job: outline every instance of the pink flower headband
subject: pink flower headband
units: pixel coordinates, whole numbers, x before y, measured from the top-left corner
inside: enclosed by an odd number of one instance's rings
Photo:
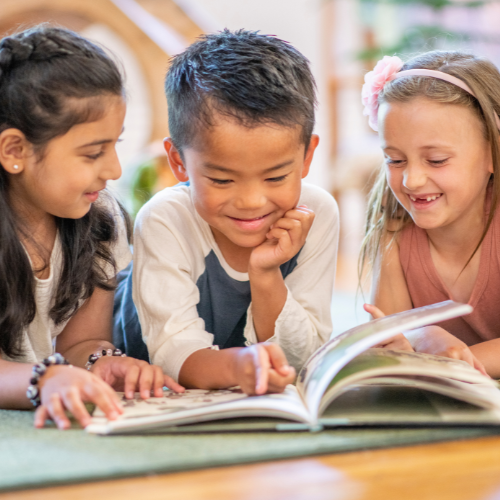
[[[475,96],[471,89],[461,80],[453,76],[443,72],[425,69],[413,69],[404,71],[400,71],[404,63],[399,57],[384,56],[376,65],[374,70],[365,75],[365,83],[362,89],[362,102],[364,106],[363,114],[369,117],[369,124],[372,129],[378,131],[378,97],[386,83],[399,78],[409,76],[427,76],[443,80],[453,84],[461,88],[473,96]],[[496,113],[494,113],[495,120],[498,128],[500,131],[500,119]]]

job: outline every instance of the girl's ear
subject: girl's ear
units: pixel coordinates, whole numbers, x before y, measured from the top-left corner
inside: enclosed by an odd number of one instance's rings
[[[308,174],[311,163],[313,159],[314,153],[319,143],[319,136],[313,133],[310,140],[309,145],[305,153],[304,163],[303,165],[301,178],[305,178]]]
[[[31,146],[24,134],[19,130],[14,128],[10,128],[0,132],[0,164],[9,174],[18,174],[24,170],[26,157],[31,153]]]
[[[180,154],[178,150],[175,146],[170,138],[165,138],[163,142],[165,150],[167,154],[170,167],[173,173],[177,180],[181,182],[185,182],[189,180],[189,177],[185,168],[184,163]]]

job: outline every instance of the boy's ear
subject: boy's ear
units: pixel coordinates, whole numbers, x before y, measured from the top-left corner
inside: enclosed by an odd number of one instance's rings
[[[184,163],[180,154],[178,150],[172,142],[171,138],[166,137],[163,142],[165,150],[167,154],[170,167],[176,179],[180,182],[185,182],[189,180],[189,177],[185,168]]]
[[[23,171],[25,167],[25,159],[31,152],[31,147],[24,134],[19,130],[14,128],[10,128],[0,132],[0,164],[9,174],[17,174]]]
[[[314,153],[319,143],[319,136],[313,133],[310,140],[309,145],[305,153],[304,164],[303,163],[302,173],[301,177],[304,178],[308,175],[311,163],[313,159]]]

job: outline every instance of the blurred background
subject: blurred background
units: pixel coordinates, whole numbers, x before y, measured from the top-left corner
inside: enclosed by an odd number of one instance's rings
[[[317,82],[319,97],[316,132],[322,138],[307,180],[332,192],[339,203],[341,218],[341,234],[335,294],[332,306],[335,334],[368,319],[362,310],[363,296],[358,292],[357,257],[363,233],[365,206],[371,180],[382,159],[376,134],[372,132],[362,114],[360,92],[364,76],[382,55],[398,55],[404,59],[416,53],[437,48],[460,48],[488,57],[496,64],[500,64],[500,2],[496,0],[479,1],[459,0],[0,0],[0,36],[43,22],[66,27],[76,31],[106,47],[122,65],[127,79],[128,105],[123,141],[117,146],[124,176],[111,187],[133,216],[155,192],[175,183],[162,147],[162,139],[168,135],[167,105],[163,94],[163,81],[170,57],[182,51],[201,34],[226,28],[256,30],[277,36],[291,43],[309,58]]]

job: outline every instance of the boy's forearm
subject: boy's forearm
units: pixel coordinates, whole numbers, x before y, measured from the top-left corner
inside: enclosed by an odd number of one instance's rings
[[[179,374],[179,383],[186,388],[211,389],[221,389],[231,387],[237,385],[235,370],[236,357],[238,353],[242,348],[230,348],[220,351],[205,349],[200,349],[189,356],[183,364]]]
[[[274,270],[260,273],[252,273],[251,269],[249,273],[252,301],[252,313],[254,326],[258,341],[263,342],[274,336],[275,324],[286,302],[288,292],[283,279],[280,268]]]
[[[500,379],[500,339],[494,339],[471,346],[470,349],[474,355],[484,366],[487,372],[493,379]]]

